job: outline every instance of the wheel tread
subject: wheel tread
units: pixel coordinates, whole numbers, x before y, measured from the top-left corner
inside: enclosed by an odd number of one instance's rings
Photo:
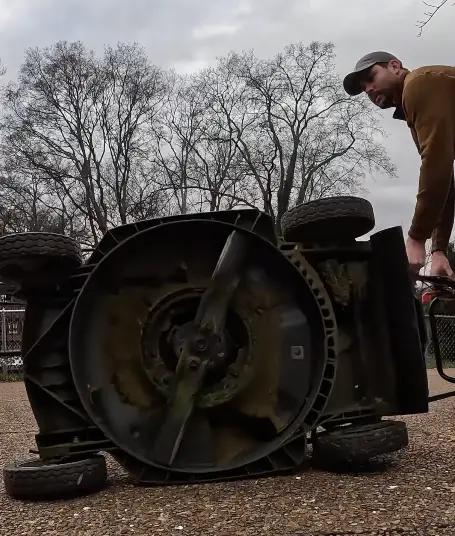
[[[362,464],[377,456],[397,451],[408,446],[409,441],[406,423],[399,421],[389,421],[385,420],[376,424],[360,426],[341,427],[319,434],[316,439],[314,446],[313,455],[318,461],[341,462],[355,464]]]
[[[82,257],[80,245],[73,238],[63,235],[48,233],[16,233],[18,234],[6,235],[0,238],[0,259],[4,260],[34,256],[40,256],[44,255],[48,256],[65,257],[73,260],[79,263],[82,261]]]
[[[54,465],[41,465],[31,468],[23,465],[34,460],[25,460],[5,466],[3,471],[5,490],[11,497],[24,499],[35,500],[72,495],[81,495],[100,490],[105,486],[107,479],[107,471],[105,459],[101,454],[90,458]]]
[[[359,237],[373,229],[375,224],[374,212],[370,202],[363,198],[352,196],[339,196],[319,199],[298,205],[288,210],[282,217],[281,224],[283,235],[286,240],[299,242],[308,239],[325,237],[350,239]],[[320,225],[316,227],[319,222],[324,224],[324,228]],[[349,220],[349,224],[342,225]]]

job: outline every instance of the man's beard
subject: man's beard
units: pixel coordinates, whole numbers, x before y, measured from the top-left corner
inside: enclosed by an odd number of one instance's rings
[[[375,103],[379,108],[384,109],[388,109],[392,107],[394,107],[394,101],[393,96],[379,95]]]

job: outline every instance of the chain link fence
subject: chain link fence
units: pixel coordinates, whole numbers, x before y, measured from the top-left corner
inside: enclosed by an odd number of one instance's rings
[[[5,379],[11,376],[16,376],[21,374],[22,370],[21,344],[25,311],[23,304],[11,303],[0,304],[0,373]]]
[[[441,360],[444,368],[451,368],[455,367],[455,315],[447,314],[434,314],[435,318],[436,334],[439,346],[441,356]],[[426,350],[426,360],[431,362],[435,359],[434,348],[434,342],[432,339],[429,321],[429,317],[426,318],[427,324],[428,342]]]

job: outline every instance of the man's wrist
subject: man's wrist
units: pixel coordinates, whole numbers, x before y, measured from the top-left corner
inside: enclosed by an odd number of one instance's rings
[[[432,250],[431,255],[434,256],[442,255],[443,256],[447,256],[447,251],[439,248],[437,249]]]
[[[408,233],[408,239],[420,244],[425,244],[427,239],[417,238]]]

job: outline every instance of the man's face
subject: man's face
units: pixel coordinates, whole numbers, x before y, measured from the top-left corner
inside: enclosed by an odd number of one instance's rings
[[[382,109],[391,108],[397,104],[394,102],[400,82],[399,74],[401,65],[397,62],[393,61],[386,65],[375,65],[365,72],[360,81],[362,89],[374,104]]]

